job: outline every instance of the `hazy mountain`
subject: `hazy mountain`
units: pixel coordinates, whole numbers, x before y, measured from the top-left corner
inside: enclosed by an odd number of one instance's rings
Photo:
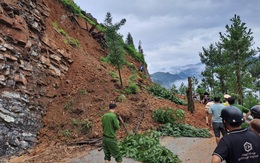
[[[175,84],[177,87],[178,88],[182,82],[185,84],[187,84],[187,78],[189,77],[193,77],[193,76],[201,80],[202,78],[201,72],[204,70],[205,66],[205,65],[200,62],[200,63],[195,64],[191,64],[183,66],[173,66],[168,68],[164,68],[155,73],[151,74],[152,81],[156,83],[161,85],[166,88],[171,88],[172,84]]]

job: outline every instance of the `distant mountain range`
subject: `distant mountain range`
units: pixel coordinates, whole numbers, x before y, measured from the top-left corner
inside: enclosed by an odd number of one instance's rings
[[[151,74],[152,81],[155,83],[159,84],[164,87],[168,89],[172,87],[172,83],[173,85],[174,83],[177,88],[181,85],[182,81],[186,86],[187,84],[188,77],[195,77],[200,81],[202,78],[201,72],[204,71],[205,67],[205,65],[200,62],[200,63],[195,64],[191,64],[183,66],[173,66],[168,68],[164,68],[155,73]]]

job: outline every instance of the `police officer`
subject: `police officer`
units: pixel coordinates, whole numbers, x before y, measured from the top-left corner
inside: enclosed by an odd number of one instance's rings
[[[223,122],[225,127],[228,132],[228,134],[223,137],[222,138],[213,153],[212,156],[211,162],[214,163],[219,163],[223,161],[224,160],[226,160],[226,163],[260,163],[260,136],[253,132],[248,131],[248,128],[242,129],[241,125],[244,121],[243,115],[241,111],[233,106],[231,107],[226,107],[222,110],[221,115]]]

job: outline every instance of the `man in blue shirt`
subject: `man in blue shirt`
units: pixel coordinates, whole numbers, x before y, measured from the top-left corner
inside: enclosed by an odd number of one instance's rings
[[[216,143],[218,144],[220,140],[220,134],[221,132],[222,136],[226,135],[226,133],[222,120],[222,118],[220,117],[222,109],[225,107],[224,105],[220,103],[220,97],[216,96],[214,98],[214,104],[210,106],[209,111],[209,124],[211,128],[211,121],[212,123],[214,134],[216,138]]]

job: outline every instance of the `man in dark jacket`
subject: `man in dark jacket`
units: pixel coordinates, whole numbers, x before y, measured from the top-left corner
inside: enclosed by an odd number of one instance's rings
[[[114,157],[117,162],[117,163],[121,163],[122,161],[122,156],[120,152],[119,148],[117,144],[116,135],[116,130],[120,129],[119,122],[115,113],[116,109],[116,103],[114,102],[110,102],[109,107],[109,112],[108,112],[102,116],[102,120],[103,136],[103,148],[105,156],[104,159],[105,159],[105,163],[109,163],[111,159],[111,155]]]

